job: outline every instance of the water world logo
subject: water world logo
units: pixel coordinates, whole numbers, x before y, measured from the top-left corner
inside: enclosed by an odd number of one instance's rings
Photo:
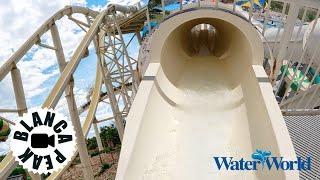
[[[252,160],[245,160],[244,158],[238,159],[233,158],[235,157],[213,157],[215,167],[219,170],[223,170],[238,171],[236,170],[244,171],[248,171],[265,170],[263,169],[272,170],[272,169],[279,170],[297,170],[301,171],[306,170],[311,170],[311,157],[306,157],[308,158],[304,159],[301,157],[297,157],[297,159],[293,160],[288,160],[282,157],[277,157],[271,156],[272,154],[270,151],[258,150],[251,155]]]

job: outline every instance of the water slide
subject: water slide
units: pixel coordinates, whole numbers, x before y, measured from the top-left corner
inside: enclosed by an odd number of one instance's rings
[[[214,164],[213,157],[231,156],[237,159],[251,159],[251,154],[257,149],[272,151],[272,156],[281,156],[287,159],[297,159],[284,121],[267,76],[262,66],[263,56],[263,45],[258,33],[250,23],[243,19],[227,12],[207,9],[197,9],[172,16],[163,22],[153,35],[151,42],[150,61],[127,119],[126,126],[116,180],[130,180],[143,179],[150,180],[199,179],[203,180],[210,179],[298,179],[299,173],[295,171],[260,170],[256,171],[234,171],[218,170]],[[204,26],[211,28],[200,28],[196,31],[194,27]]]

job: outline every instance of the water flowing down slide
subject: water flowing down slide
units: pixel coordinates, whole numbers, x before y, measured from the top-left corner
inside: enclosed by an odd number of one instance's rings
[[[266,74],[262,66],[263,57],[263,46],[258,33],[250,23],[239,17],[223,11],[204,9],[198,9],[173,16],[164,21],[153,35],[151,42],[150,63],[142,81],[127,120],[126,128],[117,173],[117,180],[135,180],[139,179],[154,180],[169,180],[246,179],[298,179],[299,172],[272,169],[244,170],[228,170],[224,167],[218,168],[213,157],[231,157],[235,160],[243,159],[252,161],[252,154],[258,149],[269,151],[274,156],[292,160],[296,157],[287,129]]]

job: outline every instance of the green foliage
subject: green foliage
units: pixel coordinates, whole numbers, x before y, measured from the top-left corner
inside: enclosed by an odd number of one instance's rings
[[[109,147],[114,148],[116,145],[121,144],[120,139],[118,135],[117,129],[116,129],[114,125],[110,125],[112,126],[108,126],[101,128],[101,132],[100,134],[102,142],[104,146],[105,147]]]
[[[271,6],[271,10],[277,12],[281,13],[283,8],[284,4],[283,2],[273,1],[272,0]],[[315,10],[311,10],[309,9],[306,13],[306,17],[305,21],[308,22],[310,22],[316,18],[316,12]],[[299,10],[299,14],[298,17],[301,21],[304,13],[304,10],[303,8]],[[289,4],[286,8],[285,12],[287,15],[290,7],[290,6]]]
[[[103,173],[110,168],[111,168],[112,165],[111,165],[107,163],[103,163],[101,166],[101,168],[98,174],[95,175],[95,177],[99,176]]]
[[[99,155],[101,153],[98,151],[94,151],[90,153],[90,156],[93,157]]]
[[[22,175],[20,174],[25,175],[26,175],[26,171],[24,170],[22,166],[18,165],[12,172],[10,175],[11,176],[18,175]]]
[[[307,11],[306,17],[306,21],[309,22],[313,21],[316,17],[316,13],[317,15],[316,11]]]
[[[111,165],[107,163],[103,163],[101,169],[104,171],[110,168],[111,166]]]
[[[316,14],[317,12],[313,10],[308,10],[306,13],[305,22],[309,22],[313,21],[316,17]],[[302,8],[299,10],[299,13],[298,17],[301,21],[305,10]]]
[[[9,123],[8,123],[4,121],[3,120],[3,124],[0,130],[0,138],[2,138],[0,139],[7,138],[5,137],[9,135],[11,131]]]
[[[104,150],[105,153],[110,153],[112,150],[112,148],[110,147],[105,147]]]
[[[6,130],[0,131],[0,136],[8,136],[10,134],[11,130],[12,129],[8,129]]]
[[[100,175],[110,168],[111,166],[111,165],[107,163],[103,163],[101,167],[100,171],[98,175]]]
[[[6,155],[1,155],[0,158],[0,162],[4,159]]]
[[[0,118],[0,130],[2,128],[3,124],[4,121]]]
[[[98,147],[96,139],[96,137],[91,137],[93,138],[89,138],[87,142],[87,149],[89,150],[93,150],[97,148]]]

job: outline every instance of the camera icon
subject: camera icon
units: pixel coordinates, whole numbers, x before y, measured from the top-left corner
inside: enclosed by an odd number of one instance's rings
[[[34,148],[47,148],[49,145],[53,147],[55,146],[55,139],[54,135],[50,136],[50,137],[46,134],[32,134],[31,137],[31,147]]]

